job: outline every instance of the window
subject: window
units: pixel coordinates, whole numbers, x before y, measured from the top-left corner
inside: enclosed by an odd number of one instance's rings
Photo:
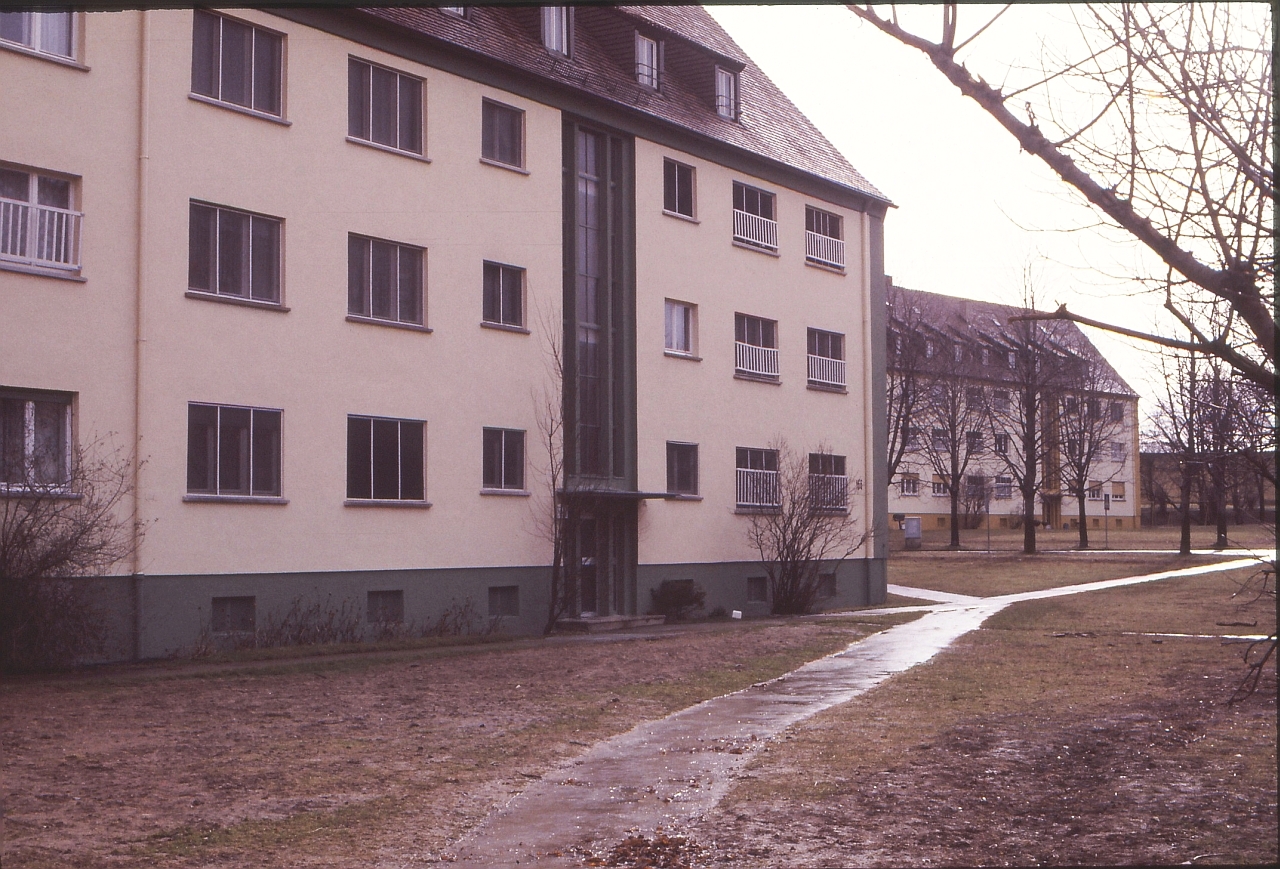
[[[441,11],[452,15],[466,18],[468,7],[464,6],[440,6]]]
[[[423,154],[423,80],[354,58],[348,58],[348,138],[418,155]]]
[[[1008,390],[995,390],[993,394],[993,402],[994,406],[997,411],[1007,411],[1011,408],[1010,393]]]
[[[931,340],[925,340],[925,357],[931,359],[936,355],[936,344]]]
[[[659,85],[660,53],[660,44],[655,40],[637,33],[635,40],[636,62],[636,76],[638,83],[646,87],[657,89]]]
[[[965,492],[966,501],[977,502],[985,500],[986,486],[986,480],[985,476],[977,475],[968,475],[965,480],[966,485]]]
[[[524,489],[524,461],[525,431],[519,430],[484,428],[483,433],[482,484],[485,489],[520,491]]]
[[[777,224],[775,218],[775,195],[738,182],[733,182],[734,240],[741,243],[775,252],[777,248]]]
[[[1015,351],[1009,350],[1007,353],[1007,364],[1009,369],[1015,369],[1017,366],[1017,355]]]
[[[736,344],[736,371],[742,374],[776,380],[779,375],[779,360],[777,346],[777,322],[744,314],[735,313]]]
[[[808,328],[808,381],[811,385],[841,388],[846,386],[846,377],[844,349],[844,338],[843,334]]]
[[[664,159],[664,211],[690,218],[694,218],[694,168],[669,159]]]
[[[983,390],[981,387],[968,387],[965,389],[966,403],[973,408],[981,407],[984,401]]]
[[[71,399],[70,395],[0,390],[0,490],[33,487],[64,488],[70,483],[70,417]]]
[[[914,449],[920,447],[920,436],[921,430],[916,426],[904,424],[903,433],[904,442],[906,447]]]
[[[1120,402],[1110,402],[1110,418],[1112,423],[1123,423],[1125,415],[1124,412],[1124,405]]]
[[[520,168],[524,167],[523,139],[524,111],[488,100],[483,100],[482,105],[482,158],[491,161],[508,166]]]
[[[255,629],[256,598],[252,596],[243,597],[214,597],[211,601],[211,615],[210,628],[215,633],[252,633]]]
[[[717,115],[729,119],[736,119],[738,115],[737,76],[734,72],[717,66],[715,70],[715,102]]]
[[[549,51],[566,57],[570,55],[571,37],[571,10],[565,6],[545,6],[541,8],[542,32],[542,40],[544,45]]]
[[[971,455],[975,455],[982,454],[985,449],[983,433],[980,431],[969,431],[966,435],[966,444],[967,452]]]
[[[1079,437],[1069,437],[1065,439],[1065,446],[1066,454],[1070,457],[1078,459],[1082,458],[1081,446],[1082,442]]]
[[[31,12],[0,12],[0,41],[20,45],[41,53],[71,59],[74,55],[73,26],[73,13],[69,11],[53,12]]]
[[[836,574],[833,572],[820,574],[818,578],[817,593],[817,597],[822,598],[832,598],[837,596],[837,581]]]
[[[736,486],[737,506],[741,508],[774,508],[781,504],[780,498],[777,461],[778,455],[776,450],[738,447],[736,451]]]
[[[195,495],[263,497],[279,497],[281,493],[281,410],[195,403],[188,403],[188,422],[187,492]]]
[[[664,304],[664,314],[665,350],[670,353],[693,356],[696,352],[696,306],[688,303],[667,299]]]
[[[918,474],[910,473],[905,473],[900,476],[899,484],[900,486],[900,493],[902,496],[915,497],[919,495],[919,479]]]
[[[384,590],[380,591],[368,591],[367,596],[366,617],[369,624],[399,624],[404,622],[404,597],[403,590]]]
[[[1101,416],[1101,403],[1099,399],[1093,398],[1087,399],[1087,417],[1094,419],[1099,419]]]
[[[356,235],[349,235],[348,260],[348,314],[352,316],[421,326],[424,322],[424,249]]]
[[[932,477],[931,485],[932,497],[944,497],[949,495],[949,486],[946,478],[935,473]]]
[[[1086,492],[1087,500],[1093,501],[1098,500],[1102,500],[1102,485],[1100,482],[1091,481],[1088,485]]]
[[[931,432],[931,446],[933,450],[945,452],[949,451],[950,443],[947,433],[944,429],[938,428],[934,428]]]
[[[347,496],[348,500],[399,501],[424,501],[424,421],[347,416]]]
[[[767,603],[768,599],[768,582],[767,577],[747,577],[747,588],[746,601],[749,603]]]
[[[698,444],[667,441],[667,492],[689,495],[698,495]]]
[[[276,304],[281,302],[280,285],[281,219],[192,201],[190,205],[189,230],[189,291]]]
[[[1111,497],[1112,501],[1124,501],[1126,496],[1125,491],[1125,482],[1113,482],[1111,485]]]
[[[1075,414],[1078,409],[1078,400],[1073,396],[1066,396],[1064,399],[1064,412],[1067,414]]]
[[[1120,462],[1124,460],[1126,455],[1125,444],[1120,441],[1113,441],[1110,445],[1110,456],[1112,461]]]
[[[1008,476],[995,476],[994,483],[993,497],[998,500],[1006,500],[1012,498],[1013,490],[1012,478]]]
[[[960,363],[964,361],[964,349],[962,345],[957,344],[953,346],[953,361],[956,363]]]
[[[519,615],[519,586],[493,586],[488,588],[488,616],[493,617],[511,617]]]
[[[485,323],[504,325],[522,328],[524,323],[524,307],[523,302],[525,269],[486,261],[483,265],[483,302],[482,319]]]
[[[996,454],[1003,456],[1008,456],[1009,440],[1008,434],[998,433],[994,435],[994,450]]]
[[[69,178],[57,176],[22,167],[0,165],[0,261],[73,272],[80,268],[81,213],[71,210],[73,181]]]
[[[842,233],[842,217],[806,205],[806,259],[810,262],[842,269],[845,264],[845,251]]]
[[[847,507],[848,480],[846,474],[846,456],[823,453],[810,453],[808,486],[811,504],[817,509],[843,509]]]
[[[195,10],[193,20],[192,66],[191,90],[194,94],[277,117],[282,114],[282,87],[283,35],[205,10]]]

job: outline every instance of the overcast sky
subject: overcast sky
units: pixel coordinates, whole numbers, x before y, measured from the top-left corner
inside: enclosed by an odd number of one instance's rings
[[[1123,277],[1135,273],[1140,252],[1082,229],[1097,216],[1037,158],[1020,151],[1016,140],[937,72],[919,52],[901,45],[840,6],[712,6],[710,12],[757,63],[856,167],[896,205],[886,218],[886,270],[901,287],[1021,305],[1024,265],[1034,265],[1038,307],[1051,309],[1064,301],[1077,313],[1138,328],[1151,328],[1159,300],[1129,298],[1138,288]],[[1016,5],[960,55],[968,67],[996,85],[1010,64],[1038,64],[1044,35],[1067,40],[1076,32],[1068,6]],[[1142,395],[1148,394],[1150,355],[1110,335],[1086,330],[1116,369]],[[959,32],[966,36],[1000,9],[998,5],[960,5]],[[910,27],[936,40],[942,19],[938,7],[915,7]]]

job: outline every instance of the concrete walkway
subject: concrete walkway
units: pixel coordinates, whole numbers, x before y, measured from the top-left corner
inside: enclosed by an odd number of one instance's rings
[[[606,850],[634,830],[646,833],[685,826],[716,805],[728,789],[735,773],[772,737],[789,726],[870,689],[891,676],[926,661],[1009,604],[1251,566],[1257,561],[1248,558],[1145,575],[986,598],[976,598],[890,585],[892,593],[940,601],[932,605],[857,611],[859,615],[908,611],[926,613],[917,620],[885,630],[773,680],[709,700],[595,745],[580,757],[552,771],[509,802],[460,843],[456,852],[459,865],[479,867],[526,866],[549,867],[582,866],[582,853]]]

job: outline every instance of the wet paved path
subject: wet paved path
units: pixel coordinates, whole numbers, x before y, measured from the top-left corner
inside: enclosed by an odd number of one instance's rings
[[[581,866],[573,849],[604,850],[623,839],[631,828],[650,834],[658,827],[682,827],[713,807],[727,791],[735,774],[770,737],[795,723],[864,692],[897,673],[924,662],[1009,604],[1250,566],[1257,560],[1248,558],[1166,572],[986,598],[969,597],[890,585],[890,592],[939,602],[931,605],[858,611],[858,615],[907,611],[926,613],[920,619],[882,631],[771,681],[704,702],[595,745],[578,758],[552,770],[498,811],[457,846],[458,865],[482,867],[519,866]]]

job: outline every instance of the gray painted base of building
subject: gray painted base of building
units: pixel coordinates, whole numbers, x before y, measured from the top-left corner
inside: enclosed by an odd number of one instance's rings
[[[492,629],[511,634],[539,634],[545,628],[549,602],[549,567],[534,567],[433,569],[220,575],[128,576],[82,580],[84,593],[101,614],[108,639],[102,660],[113,661],[182,657],[204,646],[233,645],[237,637],[213,632],[212,616],[213,598],[253,598],[254,623],[260,629],[272,621],[279,623],[297,604],[305,608],[319,605],[319,613],[356,613],[368,639],[378,628],[365,620],[369,592],[402,591],[403,620],[411,632],[435,627],[446,614],[460,615],[474,633]],[[640,612],[649,612],[653,592],[666,580],[694,580],[706,593],[705,612],[741,610],[748,617],[769,614],[768,601],[748,601],[748,578],[765,576],[758,562],[641,565],[637,569],[637,601]],[[883,603],[888,589],[885,559],[847,560],[837,570],[835,596],[821,598],[817,609],[832,610]],[[490,588],[517,587],[518,614],[490,617]]]

